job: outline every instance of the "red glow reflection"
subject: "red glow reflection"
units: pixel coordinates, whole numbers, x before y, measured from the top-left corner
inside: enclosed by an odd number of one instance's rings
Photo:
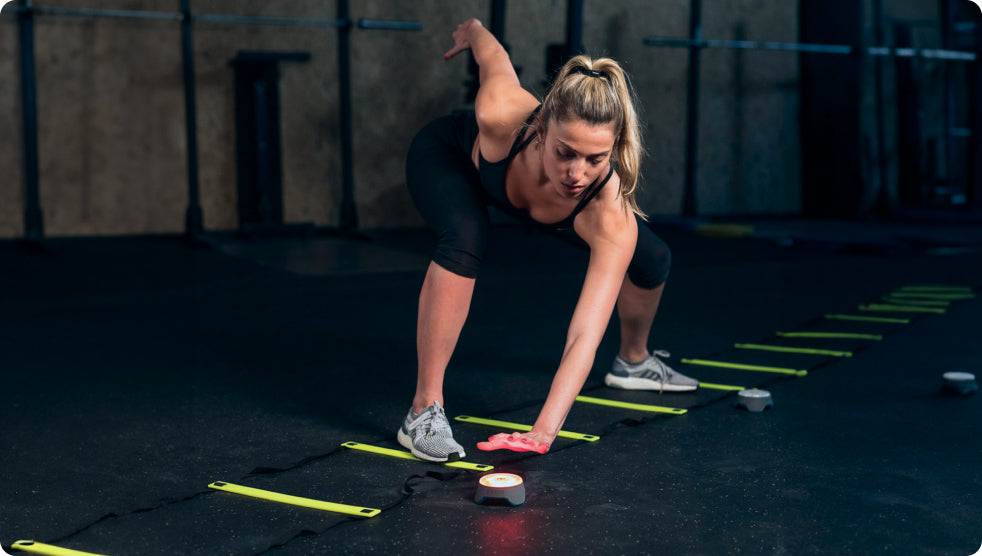
[[[540,527],[538,516],[534,513],[526,511],[516,511],[511,508],[500,507],[496,509],[492,507],[478,517],[476,532],[477,536],[477,553],[483,555],[496,555],[509,556],[529,554],[543,554],[538,536],[546,534]]]

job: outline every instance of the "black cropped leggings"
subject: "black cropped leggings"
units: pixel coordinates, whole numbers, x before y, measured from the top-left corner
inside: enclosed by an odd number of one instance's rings
[[[477,125],[472,112],[458,112],[432,121],[418,133],[410,146],[407,162],[407,184],[414,203],[428,225],[437,233],[438,241],[432,261],[451,272],[469,278],[476,277],[484,255],[489,223],[488,206],[492,198],[482,185],[477,170],[471,161],[471,152],[477,133]],[[633,284],[644,289],[655,289],[667,280],[671,263],[670,248],[638,216],[638,241],[627,274]],[[588,245],[571,229],[545,231],[588,250]]]

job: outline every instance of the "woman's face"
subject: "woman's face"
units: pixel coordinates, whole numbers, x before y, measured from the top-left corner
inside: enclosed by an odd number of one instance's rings
[[[607,170],[607,166],[614,147],[615,135],[613,124],[607,125],[593,125],[581,120],[563,121],[552,119],[543,141],[544,149],[542,154],[543,168],[549,182],[561,196],[571,198],[577,196],[601,174]]]

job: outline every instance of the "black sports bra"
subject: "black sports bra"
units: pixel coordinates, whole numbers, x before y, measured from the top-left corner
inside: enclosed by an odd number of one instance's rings
[[[506,173],[511,162],[536,136],[534,129],[526,139],[525,134],[541,107],[541,104],[529,115],[521,131],[514,141],[509,153],[505,159],[495,162],[489,162],[479,153],[479,165],[478,170],[482,186],[493,202],[507,212],[533,224],[551,229],[561,230],[572,227],[575,218],[606,184],[614,173],[613,164],[605,177],[596,180],[588,186],[571,214],[559,222],[551,223],[543,223],[533,219],[527,209],[520,209],[511,204],[507,197],[506,186]]]

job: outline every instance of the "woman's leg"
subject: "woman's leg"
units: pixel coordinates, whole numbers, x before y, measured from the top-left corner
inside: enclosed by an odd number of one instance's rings
[[[413,409],[417,414],[437,402],[443,406],[443,377],[468,313],[476,276],[483,256],[486,232],[489,224],[487,210],[479,189],[477,172],[469,158],[469,144],[474,144],[471,135],[476,134],[476,123],[458,116],[444,116],[427,125],[413,140],[407,157],[407,186],[416,207],[428,225],[437,234],[437,245],[420,293],[417,324],[417,345],[418,375],[416,392],[413,401]],[[469,123],[473,123],[470,135],[465,131]]]
[[[397,440],[419,458],[439,462],[452,461],[464,457],[465,451],[454,439],[443,408],[443,382],[446,369],[468,314],[476,276],[483,256],[488,220],[487,210],[479,189],[478,176],[469,156],[473,136],[462,137],[461,118],[452,116],[438,119],[424,128],[411,143],[407,164],[407,183],[411,197],[423,218],[438,237],[438,243],[421,289],[417,326],[417,386],[411,408],[397,434]]]
[[[646,222],[638,218],[638,235],[635,253],[623,282],[617,302],[617,310],[620,321],[621,341],[619,356],[627,362],[636,363],[649,357],[648,341],[654,318],[657,312],[671,265],[671,253],[666,243],[653,232]]]
[[[434,462],[455,461],[465,456],[465,450],[454,438],[449,422],[444,412],[443,383],[447,366],[455,348],[468,314],[475,283],[475,279],[452,272],[435,262],[431,262],[424,279],[419,301],[417,328],[417,385],[411,408],[397,434],[397,440],[417,457]]]
[[[417,327],[418,380],[412,410],[418,414],[436,402],[443,406],[443,381],[446,368],[452,355],[467,316],[474,288],[475,280],[451,272],[431,261],[420,294]]]
[[[619,355],[622,359],[630,363],[640,362],[649,357],[648,339],[664,288],[664,283],[652,289],[643,289],[633,284],[627,275],[624,280],[617,302],[617,310],[620,322],[621,340]]]
[[[666,352],[658,351],[652,354],[648,349],[648,341],[654,319],[658,309],[671,263],[670,248],[639,218],[638,239],[635,254],[622,285],[617,302],[617,309],[620,322],[621,338],[620,350],[611,370],[605,377],[605,384],[614,388],[668,391],[690,391],[698,388],[698,381],[678,373],[658,358],[668,356]]]

